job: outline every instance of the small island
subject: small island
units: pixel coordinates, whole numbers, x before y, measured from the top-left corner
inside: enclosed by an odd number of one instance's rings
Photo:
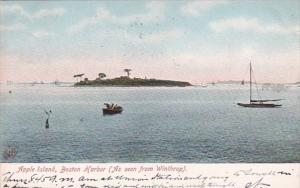
[[[74,86],[106,86],[127,87],[132,87],[149,86],[153,87],[157,86],[174,87],[174,86],[181,87],[191,86],[193,85],[188,82],[181,81],[165,80],[156,79],[150,78],[152,79],[142,78],[130,78],[130,73],[131,69],[124,69],[124,70],[127,74],[127,76],[121,76],[116,78],[108,79],[103,79],[107,76],[106,75],[105,73],[99,73],[97,78],[94,80],[89,80],[88,78],[84,78],[84,80],[81,80],[81,77],[85,74],[80,74],[74,75],[75,78],[79,78],[80,80],[75,83]]]

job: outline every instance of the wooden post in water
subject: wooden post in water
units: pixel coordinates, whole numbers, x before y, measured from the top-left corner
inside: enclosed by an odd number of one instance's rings
[[[250,104],[252,100],[252,69],[251,60],[250,62]]]
[[[49,118],[47,118],[46,121],[45,128],[48,129],[49,127]]]

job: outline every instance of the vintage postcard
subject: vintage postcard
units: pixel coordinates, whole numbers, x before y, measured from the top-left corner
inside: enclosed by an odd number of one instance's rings
[[[103,1],[0,1],[0,157],[1,187],[105,187],[109,188],[184,187],[299,187],[300,139],[300,2],[295,0],[282,1],[276,0],[265,1],[259,0],[250,1],[210,0],[186,1],[181,0],[151,1]]]

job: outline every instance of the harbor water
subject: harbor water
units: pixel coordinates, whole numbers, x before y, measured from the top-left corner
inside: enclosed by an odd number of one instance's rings
[[[279,98],[284,100],[277,102],[283,106],[279,108],[244,108],[236,105],[237,102],[249,102],[249,91],[247,85],[232,85],[218,84],[205,87],[139,87],[135,88],[121,87],[81,87],[59,86],[44,84],[42,85],[1,85],[0,96],[0,142],[1,162],[43,163],[50,162],[150,162],[199,163],[256,162],[273,163],[300,162],[300,88],[294,85],[276,90],[271,88],[263,90],[261,94],[264,98]],[[124,111],[120,114],[102,116],[102,110],[104,102],[113,102],[123,107]],[[10,147],[16,148],[16,154],[8,159],[4,158],[2,154]],[[47,118],[45,111],[50,111],[49,129],[45,129],[45,122]]]

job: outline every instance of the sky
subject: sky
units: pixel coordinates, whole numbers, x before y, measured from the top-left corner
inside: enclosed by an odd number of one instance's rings
[[[247,80],[250,60],[253,67],[256,80],[260,82],[282,83],[300,81],[300,2],[295,0],[282,1],[278,0],[259,1],[241,0],[231,1],[227,0],[197,1],[103,1],[12,1],[6,2],[0,1],[0,81],[28,82],[39,81],[50,82],[55,80],[66,81],[74,81],[73,74],[85,73],[86,78],[95,79],[100,72],[106,73],[108,78],[127,75],[123,70],[127,68],[132,69],[132,77],[164,79],[187,81],[197,84],[228,80]]]

